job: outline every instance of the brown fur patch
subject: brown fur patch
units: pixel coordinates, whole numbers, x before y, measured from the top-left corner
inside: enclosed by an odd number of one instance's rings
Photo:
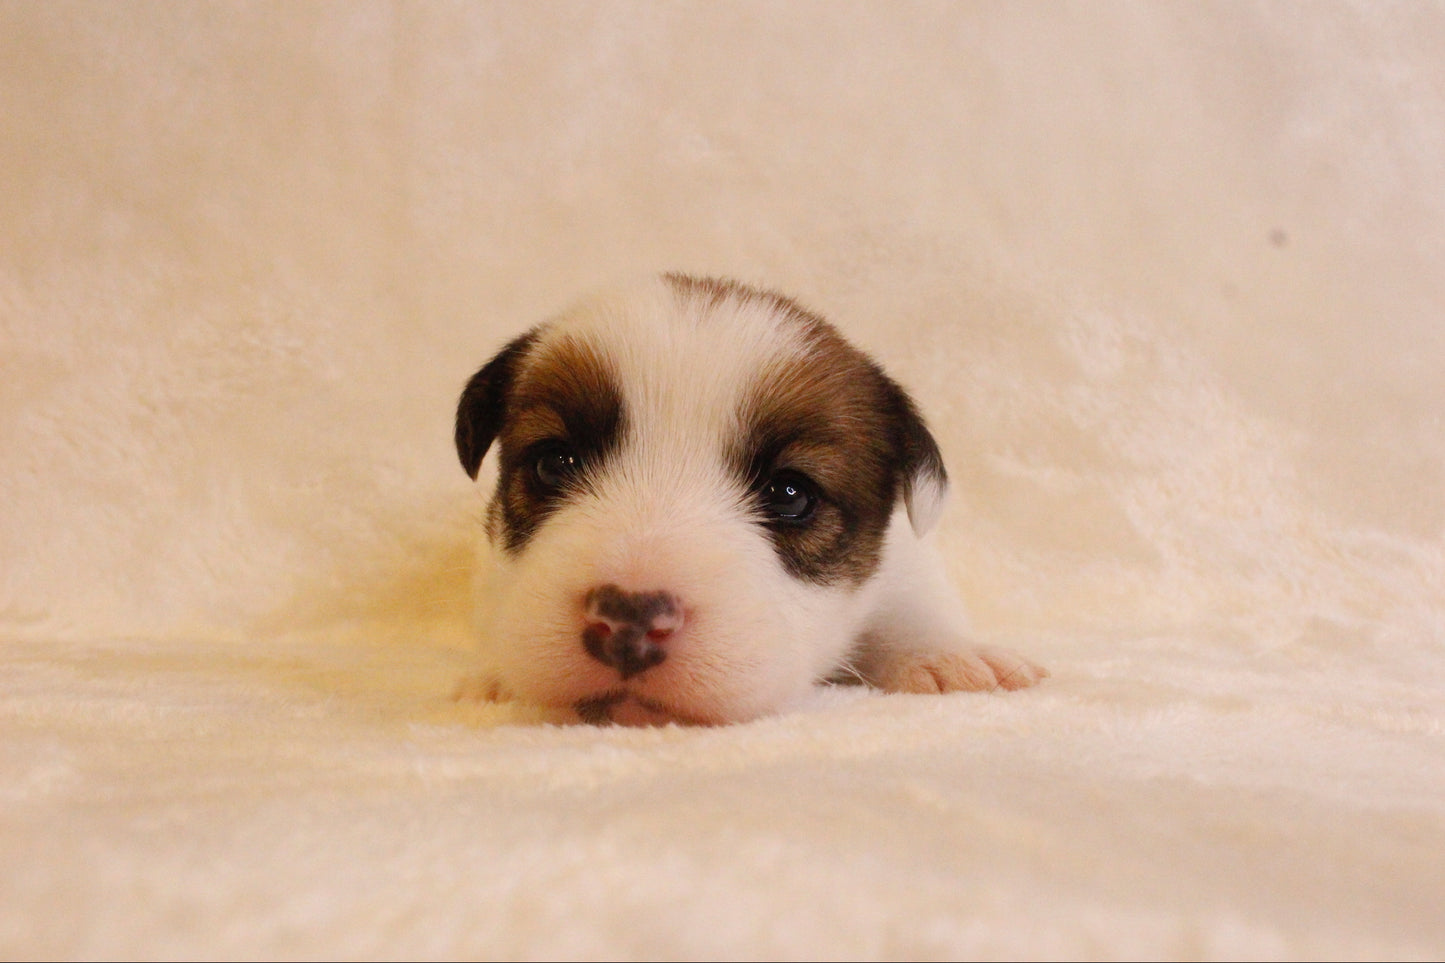
[[[682,299],[700,303],[705,311],[762,301],[805,334],[807,353],[777,359],[759,374],[746,393],[742,412],[743,436],[730,456],[735,469],[753,490],[760,490],[780,470],[801,471],[821,488],[821,499],[809,521],[799,524],[768,524],[776,550],[791,574],[820,584],[861,583],[876,571],[887,526],[898,501],[917,473],[934,474],[941,483],[945,474],[937,446],[906,393],[869,358],[844,340],[826,321],[785,296],[751,288],[732,281],[671,275],[667,278]]]
[[[573,486],[582,490],[618,444],[625,422],[621,390],[611,364],[591,345],[575,337],[564,336],[535,348],[525,364],[520,365],[507,397],[507,416],[499,433],[501,451],[499,485],[489,510],[488,532],[514,554],[524,546],[542,521],[554,511],[571,490],[551,491],[539,482],[534,471],[536,456],[549,445],[564,444],[581,459],[584,468]]]

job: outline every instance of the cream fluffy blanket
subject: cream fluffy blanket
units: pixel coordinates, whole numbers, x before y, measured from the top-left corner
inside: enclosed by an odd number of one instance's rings
[[[477,957],[482,958],[1419,957],[1445,956],[1445,51],[1445,9],[1430,4],[0,3],[0,957]],[[449,447],[451,408],[464,379],[504,340],[593,286],[661,269],[727,274],[790,291],[870,348],[917,396],[944,448],[956,494],[939,538],[983,640],[1024,650],[1054,670],[1042,688],[1008,695],[891,696],[836,689],[800,713],[731,728],[629,730],[535,725],[521,713],[450,698],[469,668],[464,609],[478,500]]]

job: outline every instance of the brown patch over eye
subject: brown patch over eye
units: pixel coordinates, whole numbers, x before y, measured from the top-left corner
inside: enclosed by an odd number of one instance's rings
[[[892,435],[876,407],[877,386],[867,384],[871,372],[847,356],[783,364],[755,386],[746,411],[744,442],[734,461],[754,491],[765,492],[775,478],[795,473],[808,479],[815,488],[816,502],[805,521],[794,524],[761,515],[781,560],[793,576],[820,584],[859,584],[877,569],[883,538],[898,495],[898,474]]]
[[[519,372],[508,399],[508,417],[500,436],[501,460],[497,491],[489,509],[488,532],[513,554],[526,544],[542,521],[557,509],[565,499],[582,490],[618,444],[625,422],[621,391],[611,363],[592,345],[575,337],[565,336],[537,348],[535,355]]]
[[[776,360],[761,373],[745,396],[742,411],[743,436],[731,457],[734,469],[758,496],[759,521],[767,527],[780,560],[793,576],[819,584],[861,584],[877,570],[887,527],[904,488],[919,470],[944,479],[943,467],[935,443],[904,391],[864,354],[847,343],[828,323],[781,297],[775,306],[806,332],[807,353]],[[797,478],[805,480],[816,500],[801,519],[778,509],[799,507]],[[727,298],[732,288],[699,282],[695,291],[716,305]],[[744,288],[749,297],[770,297]]]

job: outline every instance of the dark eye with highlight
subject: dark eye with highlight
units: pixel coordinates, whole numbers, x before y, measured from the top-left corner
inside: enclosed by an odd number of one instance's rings
[[[572,484],[581,473],[584,467],[581,458],[572,447],[563,442],[547,442],[533,453],[530,460],[533,476],[540,487],[549,492],[558,491]]]
[[[759,490],[759,498],[763,509],[770,521],[785,524],[803,524],[811,518],[819,502],[819,493],[816,485],[808,477],[797,471],[783,470],[772,475]]]

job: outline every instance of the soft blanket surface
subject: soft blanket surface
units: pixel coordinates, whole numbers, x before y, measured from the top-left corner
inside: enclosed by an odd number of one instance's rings
[[[1445,64],[1445,11],[1425,4],[336,4],[0,2],[0,903],[0,956],[7,958],[1441,958],[1445,948]],[[794,293],[874,353],[916,395],[944,450],[955,494],[938,537],[983,640],[1023,650],[1054,672],[1035,690],[922,698],[829,688],[797,713],[721,729],[553,727],[517,707],[453,698],[471,671],[467,600],[481,500],[450,450],[451,412],[465,378],[504,341],[590,288],[662,269],[727,274]]]

